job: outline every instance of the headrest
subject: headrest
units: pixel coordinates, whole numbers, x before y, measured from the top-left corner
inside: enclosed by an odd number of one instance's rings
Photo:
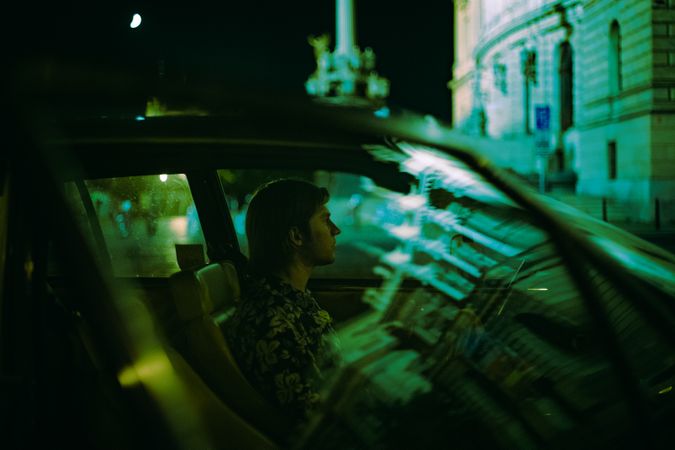
[[[210,315],[217,311],[234,306],[240,295],[240,289],[236,269],[232,263],[227,262],[212,263],[198,269],[186,270],[173,274],[169,281],[179,319],[183,321],[188,321],[204,315]]]

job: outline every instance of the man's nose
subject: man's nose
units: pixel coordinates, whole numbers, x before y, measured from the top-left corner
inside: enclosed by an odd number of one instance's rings
[[[341,230],[335,223],[331,222],[332,228],[332,235],[336,235],[341,234]]]

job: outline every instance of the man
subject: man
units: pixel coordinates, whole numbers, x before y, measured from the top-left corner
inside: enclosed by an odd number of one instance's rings
[[[327,190],[301,180],[283,179],[264,184],[254,195],[249,206],[246,219],[246,231],[249,248],[249,265],[244,284],[241,304],[234,316],[228,338],[234,355],[247,379],[271,402],[296,421],[303,420],[319,400],[318,389],[326,371],[338,364],[339,355],[333,344],[334,332],[329,314],[319,307],[306,286],[313,268],[335,262],[336,237],[341,231],[332,221],[326,204],[329,198]]]

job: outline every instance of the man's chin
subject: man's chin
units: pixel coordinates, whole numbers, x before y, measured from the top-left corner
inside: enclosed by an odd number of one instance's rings
[[[335,262],[335,257],[334,255],[321,261],[315,265],[319,266],[324,266],[329,265]]]

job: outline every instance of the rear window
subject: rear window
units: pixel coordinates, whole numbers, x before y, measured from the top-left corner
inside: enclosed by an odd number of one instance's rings
[[[126,277],[166,277],[179,270],[176,255],[176,244],[204,244],[204,239],[189,185],[185,174],[157,174],[153,175],[86,180],[83,194],[89,196],[96,215],[94,224],[88,221],[85,203],[74,183],[67,183],[66,188],[67,197],[80,221],[87,236],[94,242],[95,228],[100,227],[115,275]],[[52,273],[58,270],[52,267]]]

